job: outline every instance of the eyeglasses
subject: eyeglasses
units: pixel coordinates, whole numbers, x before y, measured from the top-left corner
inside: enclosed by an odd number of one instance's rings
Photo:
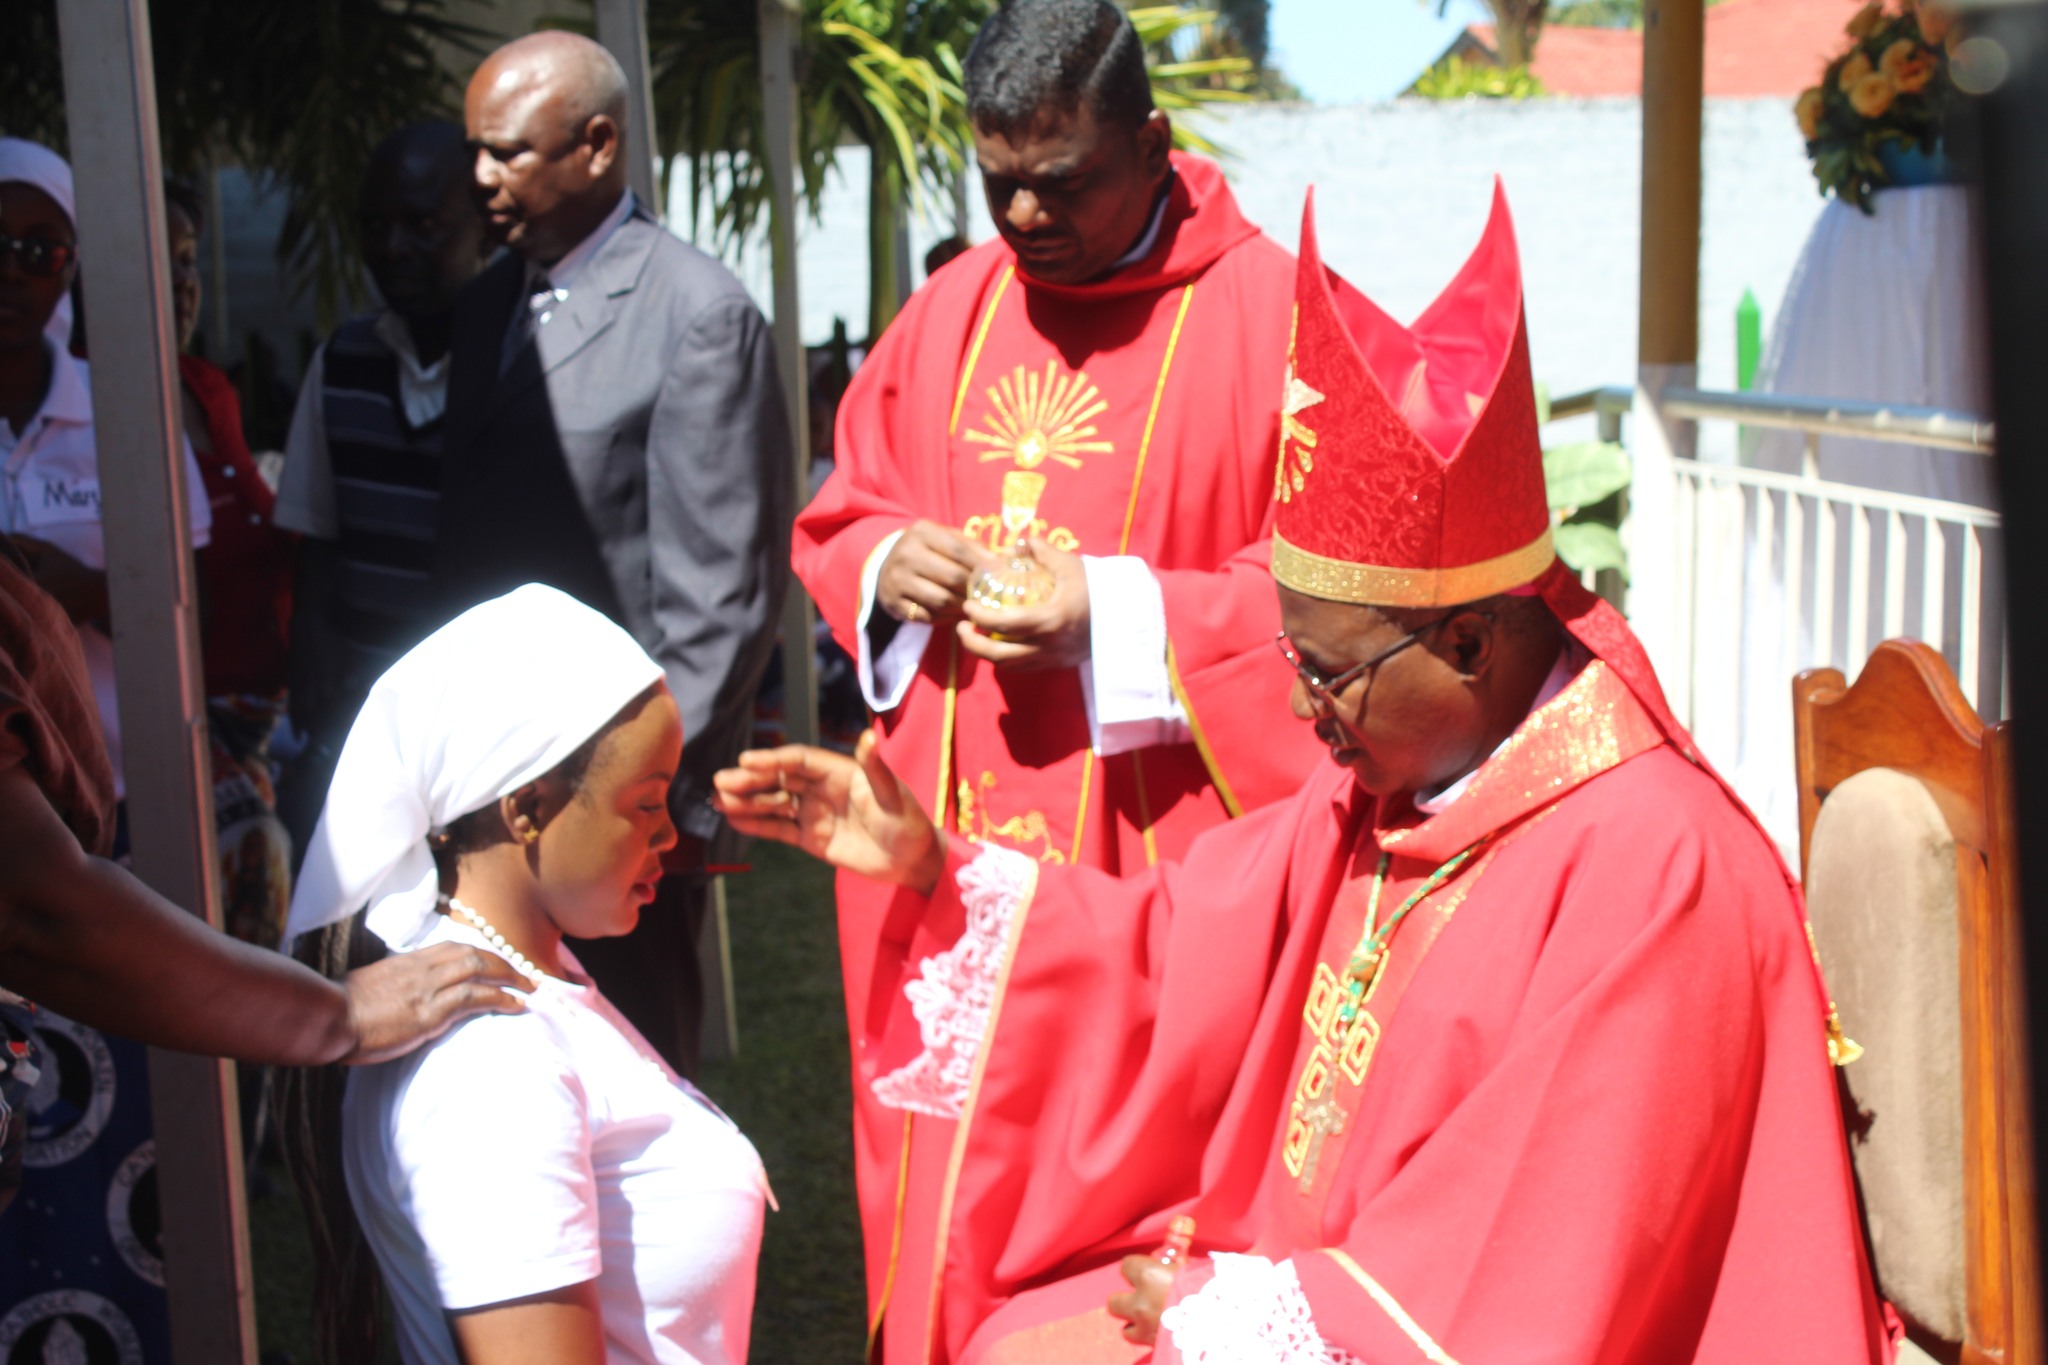
[[[19,239],[0,234],[0,261],[12,260],[30,275],[42,278],[54,278],[62,274],[79,257],[76,246],[43,238]]]
[[[1338,695],[1358,679],[1370,673],[1386,660],[1416,642],[1424,635],[1460,612],[1453,611],[1418,628],[1367,659],[1326,680],[1303,662],[1292,646],[1284,631],[1275,634],[1276,647],[1308,689],[1312,698],[1324,708],[1335,709]],[[1477,613],[1490,617],[1492,613]]]

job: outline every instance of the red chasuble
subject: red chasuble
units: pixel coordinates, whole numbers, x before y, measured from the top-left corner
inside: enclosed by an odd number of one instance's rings
[[[1079,671],[1000,674],[937,630],[903,703],[879,719],[883,755],[958,836],[1014,847],[1047,866],[1082,865],[1124,874],[1181,854],[1198,832],[1293,791],[1320,751],[1287,711],[1288,678],[1269,658],[1278,621],[1267,547],[1295,262],[1244,218],[1214,165],[1178,154],[1157,242],[1146,257],[1094,285],[1058,288],[1028,279],[1000,239],[958,258],[915,295],[860,370],[837,417],[837,470],[795,525],[793,565],[842,643],[854,648],[862,571],[884,538],[924,517],[998,548],[1020,529],[1087,556],[1139,555],[1162,583],[1173,687],[1187,711],[1194,741],[1100,759],[1091,752]],[[871,1304],[879,1312],[893,1282],[926,1277],[952,1124],[881,1106],[869,1089],[880,1072],[863,1048],[911,965],[887,890],[845,876],[839,882],[840,930],[855,1058],[856,1148]],[[921,1305],[889,1307],[886,1358],[906,1358],[925,1333]]]
[[[1117,1258],[1157,1246],[1172,1215],[1197,1219],[1196,1250],[1291,1259],[1323,1341],[1372,1364],[1885,1361],[1890,1356],[1864,1255],[1828,1045],[1828,1009],[1805,936],[1797,888],[1749,814],[1691,752],[1620,618],[1555,568],[1541,582],[1543,596],[1594,656],[1563,692],[1536,710],[1446,810],[1425,820],[1409,805],[1383,810],[1340,770],[1313,777],[1295,797],[1203,836],[1185,859],[1122,882],[1088,870],[1027,865],[1003,915],[962,900],[956,863],[924,913],[912,951],[927,957],[978,934],[1007,944],[943,1191],[943,1269],[913,1287],[936,1311],[922,1360],[997,1365],[1135,1361],[1102,1304],[1121,1285]],[[1427,886],[1357,1008],[1347,1010],[1343,977],[1364,931],[1382,857],[1379,921]],[[901,1021],[874,1044],[900,1061]],[[1197,1258],[1181,1293],[1207,1273]]]

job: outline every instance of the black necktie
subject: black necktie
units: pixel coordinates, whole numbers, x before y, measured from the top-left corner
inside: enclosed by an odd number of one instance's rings
[[[507,327],[501,352],[500,375],[508,371],[521,350],[531,341],[555,300],[553,286],[543,272],[532,280],[528,291],[515,309]]]

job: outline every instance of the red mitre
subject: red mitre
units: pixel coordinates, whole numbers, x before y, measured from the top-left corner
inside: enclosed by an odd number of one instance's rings
[[[1291,589],[1323,599],[1381,606],[1426,607],[1465,603],[1530,584],[1552,564],[1553,552],[1514,232],[1499,180],[1487,229],[1463,269],[1411,328],[1404,328],[1321,264],[1314,226],[1312,192],[1305,208],[1275,490],[1274,578]]]

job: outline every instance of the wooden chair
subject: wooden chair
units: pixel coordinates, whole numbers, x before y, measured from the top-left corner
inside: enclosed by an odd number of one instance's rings
[[[1891,640],[1877,647],[1853,688],[1833,669],[1800,673],[1793,687],[1801,863],[1815,942],[1846,1033],[1867,1050],[1839,1075],[1880,1292],[1898,1306],[1915,1344],[1940,1361],[2048,1365],[2044,1356],[2026,1051],[2025,986],[2021,975],[2008,727],[1981,723],[1937,652],[1918,642]]]

